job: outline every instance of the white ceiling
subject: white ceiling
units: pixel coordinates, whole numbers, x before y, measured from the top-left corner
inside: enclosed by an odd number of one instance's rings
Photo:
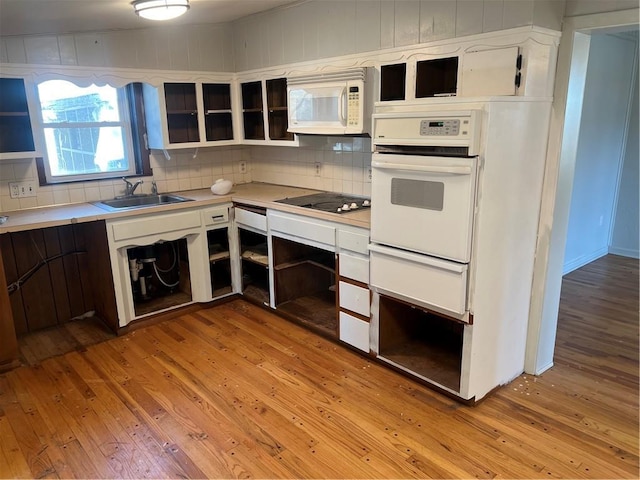
[[[218,23],[227,22],[282,5],[299,1],[300,0],[190,0],[191,9],[181,17],[164,23],[156,22],[139,18],[134,12],[130,0],[0,0],[0,35],[56,34],[61,33],[131,29],[154,27],[164,24],[182,25],[187,24]]]

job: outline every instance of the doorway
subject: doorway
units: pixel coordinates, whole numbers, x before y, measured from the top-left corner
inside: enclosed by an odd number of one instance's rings
[[[525,373],[540,374],[552,366],[556,335],[559,304],[563,273],[565,248],[569,223],[569,216],[576,164],[576,157],[581,128],[582,98],[585,92],[586,72],[592,35],[603,34],[617,34],[638,29],[638,9],[564,18],[563,39],[559,48],[552,117],[550,130],[537,245],[525,361]]]

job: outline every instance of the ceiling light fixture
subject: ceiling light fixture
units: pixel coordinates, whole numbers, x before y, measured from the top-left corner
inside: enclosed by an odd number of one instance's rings
[[[133,7],[136,14],[146,19],[162,21],[175,18],[185,13],[190,8],[189,4],[189,0],[137,0],[132,2]]]

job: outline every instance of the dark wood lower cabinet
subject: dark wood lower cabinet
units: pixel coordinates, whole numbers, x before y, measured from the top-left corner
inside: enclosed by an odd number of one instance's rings
[[[112,330],[116,331],[118,323],[105,227],[104,222],[90,222],[0,235],[0,249],[4,266],[2,278],[9,287],[8,300],[11,309],[15,334],[19,335],[62,324],[91,311],[104,320]]]
[[[17,365],[18,349],[10,302],[5,279],[5,273],[1,254],[0,257],[0,371],[12,368]]]

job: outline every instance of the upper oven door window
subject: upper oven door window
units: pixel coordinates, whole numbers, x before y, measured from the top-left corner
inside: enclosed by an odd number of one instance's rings
[[[473,218],[477,171],[477,158],[459,157],[452,158],[374,153],[372,164],[372,196],[371,237],[374,242],[464,263],[470,262]]]

